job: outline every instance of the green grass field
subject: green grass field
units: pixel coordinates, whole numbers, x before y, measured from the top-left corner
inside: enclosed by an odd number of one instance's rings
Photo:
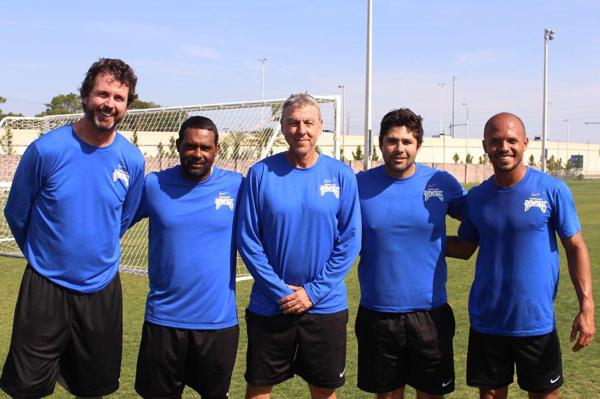
[[[600,398],[600,344],[596,342],[580,352],[575,354],[570,351],[569,335],[572,321],[578,309],[577,299],[569,279],[565,259],[562,253],[561,270],[561,281],[555,307],[559,334],[562,342],[565,384],[562,389],[562,398]],[[474,258],[469,261],[449,260],[448,296],[456,317],[457,329],[455,339],[456,391],[448,398],[478,398],[477,391],[465,385],[465,367],[468,326],[467,300],[473,273]],[[141,276],[122,275],[124,295],[124,353],[121,376],[121,389],[112,397],[127,398],[137,397],[133,388],[136,360],[147,290],[147,279]],[[586,241],[590,251],[594,276],[594,289],[597,301],[600,290],[600,188],[600,182],[574,182],[569,184],[574,193]],[[0,363],[4,361],[10,340],[13,312],[25,260],[0,257],[0,279],[2,286],[0,293]],[[356,388],[356,342],[353,326],[359,299],[356,268],[352,269],[347,279],[350,308],[350,321],[348,327],[347,384],[338,391],[338,398],[372,398]],[[245,385],[243,378],[246,344],[245,323],[242,317],[240,321],[241,330],[239,350],[230,393],[231,399],[243,398]],[[274,388],[273,398],[305,398],[309,395],[305,384],[300,378],[294,378]],[[252,281],[238,282],[238,312],[242,316],[247,303]],[[510,398],[527,398],[513,383]],[[53,397],[62,398],[70,397],[58,386]],[[452,220],[447,230],[452,234],[458,225]],[[187,390],[183,397],[199,397],[193,391]],[[414,391],[408,388],[407,397],[414,398]],[[600,319],[599,305],[597,303],[596,320]],[[8,397],[0,393],[0,398]]]

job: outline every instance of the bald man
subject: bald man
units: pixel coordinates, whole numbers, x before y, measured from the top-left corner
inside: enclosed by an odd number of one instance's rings
[[[566,185],[561,181],[524,165],[523,156],[528,144],[524,125],[520,118],[510,113],[501,113],[492,117],[485,125],[483,147],[494,168],[494,175],[468,192],[466,211],[458,233],[462,245],[457,253],[454,240],[450,240],[448,256],[468,258],[479,245],[474,282],[469,297],[470,330],[467,366],[467,385],[480,388],[480,398],[507,398],[508,385],[512,383],[516,364],[519,387],[528,392],[530,398],[558,398],[563,379],[561,353],[554,315],[553,302],[557,292],[559,269],[557,233],[567,255],[569,272],[581,307],[574,320],[570,338],[574,341],[573,352],[591,344],[595,331],[590,261],[571,193]]]

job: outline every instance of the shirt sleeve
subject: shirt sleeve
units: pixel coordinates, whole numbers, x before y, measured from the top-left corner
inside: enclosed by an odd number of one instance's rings
[[[148,217],[147,196],[147,192],[148,176],[144,180],[140,201],[136,212],[135,213],[130,226],[131,227],[137,223],[144,218]]]
[[[559,182],[558,186],[555,188],[552,199],[553,201],[552,211],[551,215],[552,221],[558,234],[561,238],[570,237],[582,230],[577,213],[573,197],[571,192],[567,185],[563,182]]]
[[[362,228],[356,177],[352,173],[344,178],[340,192],[340,207],[337,214],[338,224],[338,236],[333,249],[332,253],[325,266],[313,281],[304,284],[304,288],[312,303],[316,304],[324,298],[336,287],[343,282],[346,275],[353,265],[361,247]]]
[[[471,220],[469,216],[468,207],[469,202],[466,199],[465,202],[463,218],[458,229],[458,234],[459,239],[466,241],[477,243],[479,242],[479,233],[476,227]]]
[[[131,177],[130,185],[123,203],[121,218],[121,226],[120,237],[124,236],[123,235],[130,226],[138,209],[142,193],[144,182],[144,178],[145,162],[142,160],[140,164]]]
[[[448,215],[456,219],[462,218],[464,213],[466,198],[466,192],[460,184],[455,177],[448,173],[447,172],[449,185],[448,186],[449,199],[448,204]]]
[[[239,252],[248,270],[253,277],[256,285],[270,298],[276,303],[282,298],[294,292],[275,272],[266,255],[262,242],[263,234],[260,217],[260,209],[259,196],[260,186],[255,169],[250,169],[242,187],[242,191],[237,226],[237,244]]]
[[[31,144],[27,149],[23,155],[16,170],[10,190],[4,212],[7,222],[18,246],[23,251],[25,245],[32,208],[42,188],[44,180],[43,164],[42,159],[35,145]]]

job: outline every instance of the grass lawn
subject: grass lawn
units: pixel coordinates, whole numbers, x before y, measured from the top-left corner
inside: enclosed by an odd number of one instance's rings
[[[578,303],[568,276],[564,254],[561,254],[561,280],[555,306],[559,334],[562,345],[565,384],[562,389],[562,398],[600,398],[600,344],[596,342],[575,355],[570,349],[569,337],[572,320],[578,310]],[[448,296],[455,313],[457,329],[455,339],[456,392],[446,397],[460,399],[477,397],[477,391],[465,385],[465,368],[468,328],[467,298],[473,275],[474,258],[469,261],[449,260]],[[113,397],[128,398],[137,397],[133,388],[136,361],[148,282],[144,276],[122,275],[124,295],[124,348],[120,390]],[[600,182],[574,182],[569,184],[573,191],[591,256],[597,304],[596,320],[600,320],[599,304],[600,280],[600,188]],[[0,257],[0,279],[2,286],[0,293],[0,363],[4,361],[10,340],[13,312],[22,273],[25,263],[22,259]],[[352,269],[347,279],[350,307],[350,321],[348,327],[347,381],[345,386],[338,391],[338,398],[372,398],[356,388],[356,342],[353,326],[359,299],[356,268]],[[242,317],[240,321],[241,330],[239,350],[230,393],[231,399],[243,398],[245,385],[243,378],[246,344],[245,323]],[[297,377],[275,387],[273,398],[307,398],[308,393],[305,383]],[[238,282],[238,313],[242,316],[248,300],[251,281]],[[527,398],[514,383],[511,388],[510,398]],[[58,386],[53,397],[70,397]],[[449,234],[455,232],[457,224],[451,220],[448,228]],[[199,397],[193,391],[187,390],[183,397]],[[414,398],[414,391],[408,388],[406,397]],[[0,392],[0,398],[8,397]]]

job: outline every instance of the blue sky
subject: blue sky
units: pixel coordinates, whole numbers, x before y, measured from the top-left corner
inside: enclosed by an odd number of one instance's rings
[[[340,94],[339,84],[345,85],[351,133],[362,134],[364,127],[366,0],[318,0],[128,1],[79,2],[71,1],[33,2],[28,0],[4,2],[0,19],[0,95],[9,99],[1,109],[30,115],[40,112],[54,95],[76,91],[88,66],[101,56],[122,58],[132,65],[138,74],[140,98],[164,105],[183,105],[261,99],[261,71],[259,58],[267,57],[265,90],[267,98],[283,98],[293,92],[306,91],[315,94]],[[583,125],[583,121],[600,121],[600,2],[591,0],[557,1],[423,1],[373,0],[373,130],[377,134],[379,121],[385,112],[398,107],[409,107],[422,116],[427,136],[438,132],[440,123],[440,82],[445,83],[443,120],[446,131],[450,122],[452,76],[456,76],[455,122],[465,122],[465,102],[470,103],[470,136],[477,137],[489,116],[501,111],[511,111],[524,118],[530,137],[540,133],[542,116],[543,31],[546,26],[556,30],[556,39],[549,44],[549,139],[566,141],[567,119],[571,120],[571,141],[600,143],[600,125]],[[456,137],[465,135],[465,127],[456,127]]]

